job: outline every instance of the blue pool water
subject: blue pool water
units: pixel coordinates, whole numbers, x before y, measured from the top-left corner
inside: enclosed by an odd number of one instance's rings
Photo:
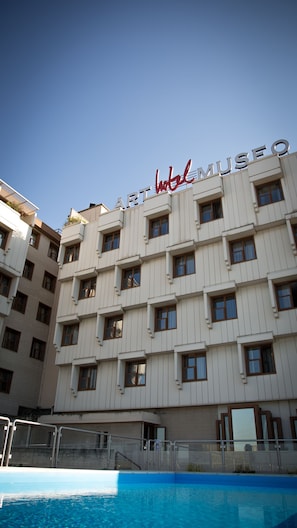
[[[2,493],[2,507],[0,511],[0,525],[9,528],[139,528],[186,528],[190,527],[231,528],[297,528],[297,482],[295,477],[289,478],[246,476],[242,475],[234,476],[179,474],[135,474],[112,472],[57,471],[51,470],[47,478],[47,473],[13,472],[4,475],[0,472],[0,493]],[[94,482],[97,492],[93,489]],[[79,486],[81,491],[77,492]]]

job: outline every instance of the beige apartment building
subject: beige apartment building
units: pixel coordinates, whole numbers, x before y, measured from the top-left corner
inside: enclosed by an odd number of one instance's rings
[[[297,154],[272,155],[253,161],[244,169],[222,176],[218,174],[200,179],[178,192],[164,192],[145,198],[142,204],[110,211],[103,205],[94,205],[78,213],[72,210],[62,234],[58,260],[60,290],[54,339],[58,380],[53,413],[43,417],[41,421],[129,436],[165,439],[251,439],[297,438]]]
[[[36,217],[38,208],[1,180],[0,201],[0,325],[0,415],[23,418],[37,418],[40,412],[49,412],[40,410],[39,395],[44,366],[50,361],[47,345],[51,320],[55,321],[55,304],[58,298],[54,296],[58,291],[57,277],[58,271],[57,259],[60,240],[60,235]],[[49,368],[49,375],[45,378],[51,380],[51,392],[55,391],[57,375]],[[50,401],[52,406],[52,395]],[[45,399],[45,403],[50,403]]]

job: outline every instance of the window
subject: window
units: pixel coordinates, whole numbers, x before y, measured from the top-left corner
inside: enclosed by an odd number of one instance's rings
[[[103,245],[102,250],[103,252],[110,251],[116,249],[118,249],[120,244],[120,230],[111,233],[105,234],[104,233],[103,240]]]
[[[276,291],[278,307],[279,310],[285,310],[290,309],[297,308],[297,281],[293,281],[288,283],[279,285],[276,286]]]
[[[87,366],[85,367],[80,367],[79,372],[78,391],[91,390],[95,390],[96,388],[97,370],[97,366]]]
[[[48,325],[50,321],[51,312],[51,308],[48,306],[41,303],[39,303],[36,320],[37,319],[39,321]]]
[[[95,277],[80,281],[79,299],[81,299],[95,297],[96,291],[96,277]]]
[[[5,250],[8,238],[9,232],[5,229],[2,227],[0,227],[0,248],[4,250]]]
[[[26,309],[27,299],[28,299],[27,295],[24,294],[19,291],[18,290],[14,299],[13,298],[12,309],[24,314]]]
[[[63,330],[61,345],[61,346],[65,346],[76,345],[78,342],[78,340],[79,324],[77,323],[74,324],[64,325]]]
[[[121,338],[122,336],[123,318],[122,314],[114,317],[107,317],[105,320],[104,339],[110,339]]]
[[[195,258],[194,253],[190,253],[188,254],[174,257],[174,269],[173,276],[176,277],[187,275],[195,273]]]
[[[52,260],[57,261],[59,249],[59,247],[55,244],[51,242],[49,246],[48,255]]]
[[[28,260],[26,260],[25,263],[23,271],[23,277],[29,280],[32,280],[33,272],[34,268],[34,264]]]
[[[169,218],[168,214],[163,216],[155,219],[151,219],[149,222],[149,238],[153,238],[161,236],[169,233]]]
[[[42,287],[51,292],[54,293],[55,289],[56,281],[56,277],[45,271],[43,280]]]
[[[231,293],[232,294],[223,295],[219,297],[212,298],[212,315],[213,321],[219,321],[237,318],[237,312],[235,294]]]
[[[256,188],[258,204],[260,206],[262,206],[273,203],[278,202],[284,199],[282,188],[280,180],[276,180],[276,181],[261,185],[257,186]]]
[[[140,284],[140,266],[136,266],[131,268],[122,270],[122,289],[127,289],[135,287],[138,287]]]
[[[173,306],[165,306],[160,308],[156,308],[155,311],[155,331],[160,331],[174,329],[176,328],[176,307],[175,305]]]
[[[13,374],[13,372],[2,368],[0,368],[0,392],[9,394],[10,391]]]
[[[219,199],[206,203],[200,205],[200,221],[201,223],[205,223],[221,218],[223,218],[223,213],[221,199]]]
[[[20,332],[10,328],[6,327],[5,330],[2,343],[2,347],[10,350],[16,352],[18,351],[19,342],[21,333]]]
[[[297,246],[297,224],[292,224],[292,230],[295,243],[296,248]]]
[[[247,374],[250,375],[268,374],[275,373],[275,366],[273,352],[271,344],[264,344],[260,345],[256,345],[245,347],[245,351],[247,370]]]
[[[40,234],[33,230],[30,237],[29,241],[29,245],[37,249],[39,244]]]
[[[2,273],[0,273],[0,295],[7,297],[9,296],[10,287],[11,283],[11,278],[8,276]]]
[[[40,361],[44,361],[46,344],[45,342],[35,338],[33,338],[32,343],[30,354],[30,358],[31,357]]]
[[[231,263],[233,264],[251,260],[256,259],[256,254],[254,240],[253,238],[246,238],[246,239],[235,241],[230,243]]]
[[[67,246],[65,247],[64,260],[63,262],[65,263],[69,263],[75,261],[77,261],[79,258],[80,245],[79,243],[72,246]]]
[[[205,380],[207,379],[206,366],[206,352],[196,353],[191,354],[183,355],[182,360],[182,381],[184,382]]]
[[[125,387],[141,386],[145,386],[146,382],[146,362],[142,360],[138,361],[126,362],[125,375]]]

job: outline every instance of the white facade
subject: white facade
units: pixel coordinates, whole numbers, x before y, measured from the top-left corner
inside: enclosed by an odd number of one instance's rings
[[[59,375],[53,415],[43,419],[52,423],[69,424],[120,434],[175,439],[214,439],[240,436],[240,416],[253,424],[245,437],[272,438],[279,435],[289,439],[296,434],[297,394],[297,262],[297,155],[291,154],[280,158],[275,155],[250,163],[246,169],[224,176],[215,175],[195,182],[190,187],[172,194],[165,192],[145,199],[143,205],[109,211],[101,205],[82,211],[78,221],[65,227],[62,234],[59,260],[61,285],[54,342]]]
[[[58,272],[57,257],[60,239],[60,235],[36,218],[37,208],[5,183],[1,181],[0,220],[0,233],[3,241],[0,251],[0,265],[1,281],[0,304],[0,414],[12,417],[24,417],[38,415],[39,395],[41,381],[44,365],[48,363],[50,352],[46,351],[51,318],[55,321],[56,315],[54,308],[55,294],[58,289],[56,282]],[[57,375],[55,372],[51,377],[53,388],[55,386]]]

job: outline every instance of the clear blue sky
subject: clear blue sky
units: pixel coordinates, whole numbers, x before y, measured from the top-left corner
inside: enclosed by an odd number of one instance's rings
[[[265,144],[269,150],[275,140],[282,138],[289,139],[292,152],[297,150],[296,124],[297,120],[297,72],[296,61],[297,39],[297,2],[290,0],[84,0],[0,0],[0,51],[1,55],[0,114],[0,177],[39,207],[38,217],[55,229],[63,226],[71,207],[80,210],[88,207],[90,202],[101,203],[112,209],[120,195],[126,202],[126,194],[154,184],[155,170],[159,168],[161,177],[167,177],[169,165],[174,165],[175,173],[182,172],[188,159],[192,157],[194,169],[209,164]]]

